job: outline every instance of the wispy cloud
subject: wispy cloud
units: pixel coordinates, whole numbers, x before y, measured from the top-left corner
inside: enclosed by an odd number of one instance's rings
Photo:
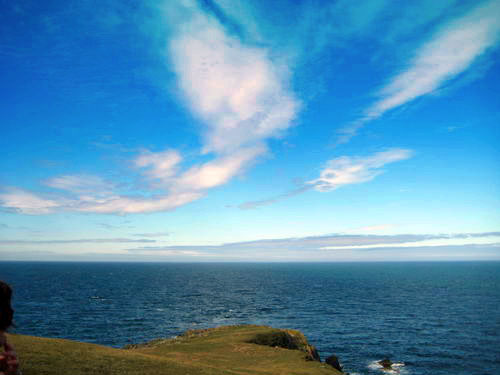
[[[129,214],[162,211],[168,211],[184,205],[201,198],[204,194],[200,192],[186,191],[188,192],[177,192],[174,194],[154,194],[147,197],[137,194],[128,196],[116,194],[112,192],[104,194],[101,192],[92,193],[81,195],[74,195],[70,197],[52,194],[50,199],[44,198],[39,194],[16,188],[7,190],[5,193],[0,193],[0,204],[5,210],[30,215],[40,215],[63,211],[83,212],[107,214]]]
[[[177,173],[179,164],[182,160],[181,154],[174,150],[164,150],[166,151],[154,153],[149,151],[144,152],[133,161],[134,165],[139,168],[145,168],[146,170],[145,174],[152,180],[159,182],[163,185],[169,182]]]
[[[309,251],[286,251],[279,249],[273,252],[268,251],[258,252],[254,249],[247,251],[236,251],[223,253],[211,253],[202,251],[182,250],[170,250],[132,251],[125,253],[100,253],[90,252],[71,254],[54,251],[42,251],[20,250],[13,251],[0,249],[0,258],[5,260],[80,261],[122,261],[145,262],[180,261],[184,262],[201,261],[263,261],[267,262],[298,261],[302,262],[342,261],[390,261],[457,260],[499,260],[500,243],[449,245],[409,247],[383,247],[367,249],[352,249],[332,250],[328,251],[313,249]]]
[[[45,186],[64,191],[66,195],[55,195],[46,200],[38,194],[18,189],[0,195],[0,204],[5,208],[27,214],[45,214],[57,211],[70,211],[113,214],[140,213],[171,210],[204,197],[208,190],[223,185],[246,170],[267,152],[266,142],[269,138],[278,137],[292,125],[301,105],[290,88],[290,74],[285,66],[272,59],[270,51],[265,48],[249,44],[230,31],[220,20],[196,2],[190,0],[182,2],[166,2],[164,7],[165,33],[168,37],[165,57],[167,66],[175,73],[179,93],[187,108],[199,121],[202,129],[202,147],[199,151],[205,161],[191,166],[186,170],[182,170],[183,157],[179,151],[170,149],[159,152],[144,151],[132,161],[132,166],[139,170],[151,191],[144,193],[121,191],[97,176],[83,175],[69,175],[54,177],[44,182]]]
[[[226,243],[218,245],[201,245],[147,246],[128,249],[128,251],[133,252],[176,251],[196,251],[214,254],[222,254],[238,252],[255,251],[272,253],[278,251],[307,251],[305,252],[332,250],[358,248],[378,248],[400,246],[410,244],[425,244],[426,241],[437,240],[461,240],[485,238],[491,238],[491,242],[497,243],[500,236],[500,232],[486,232],[484,233],[433,234],[411,234],[389,235],[357,234],[336,234],[320,236],[303,237],[295,238],[266,239],[251,241]]]
[[[223,156],[203,164],[192,167],[177,178],[172,185],[172,190],[177,191],[187,191],[185,190],[201,191],[219,186],[228,182],[233,177],[239,173],[243,172],[257,156],[263,153],[265,147],[260,147],[256,146],[251,148],[242,148],[228,155]]]
[[[377,176],[384,172],[381,168],[387,164],[403,160],[410,158],[413,154],[411,150],[401,149],[389,149],[389,150],[376,153],[370,156],[364,157],[351,157],[345,156],[330,160],[326,163],[326,167],[320,172],[320,177],[314,180],[308,181],[303,185],[288,192],[265,199],[245,202],[238,205],[238,208],[245,210],[254,209],[261,207],[270,205],[306,192],[307,191],[313,189],[320,192],[326,192],[334,190],[343,186],[371,181]]]
[[[313,56],[311,49],[321,50],[336,36],[353,36],[361,30],[366,36],[375,20],[386,15],[389,2],[384,0],[373,2],[369,8],[360,8],[345,0],[340,1],[320,11],[312,4],[294,6],[289,15],[301,15],[298,26],[290,29],[287,17],[277,23],[266,13],[268,8],[245,2],[220,0],[203,7],[199,2],[187,0],[182,2],[164,2],[161,33],[166,37],[161,53],[167,67],[172,70],[179,98],[196,119],[201,130],[201,144],[198,154],[192,153],[204,161],[194,163],[178,150],[168,149],[159,152],[143,151],[130,163],[146,184],[145,192],[116,186],[98,176],[79,174],[57,176],[44,181],[44,185],[59,190],[59,194],[42,194],[20,189],[0,191],[0,204],[4,209],[26,214],[46,214],[58,211],[70,211],[109,214],[143,213],[172,210],[205,197],[209,190],[222,186],[243,173],[267,153],[268,139],[282,136],[293,125],[303,104],[292,89],[292,69],[301,66],[290,63],[290,56]],[[469,68],[480,56],[497,44],[500,26],[497,21],[500,11],[499,2],[493,0],[484,3],[469,13],[445,25],[420,47],[404,69],[390,79],[377,95],[377,100],[368,108],[360,119],[341,131],[339,142],[346,142],[360,127],[390,110],[434,92]],[[245,209],[268,205],[310,189],[330,191],[345,185],[370,181],[382,172],[383,165],[410,157],[408,150],[392,150],[392,155],[380,153],[366,158],[343,157],[331,160],[317,178],[290,192],[262,200],[243,203],[239,207]],[[423,25],[443,13],[447,6],[441,4],[431,17],[416,23]],[[328,20],[336,27],[324,27],[317,33],[317,24]]]
[[[148,238],[162,237],[166,237],[170,235],[170,233],[165,231],[166,232],[161,232],[145,233],[141,233],[133,234],[133,236]]]
[[[0,193],[0,203],[3,208],[9,211],[26,214],[45,214],[50,213],[63,205],[55,200],[43,198],[35,194],[21,189],[12,188]]]
[[[0,257],[2,260],[25,261],[74,261],[79,262],[83,261],[102,262],[116,261],[133,262],[143,262],[180,261],[184,262],[189,261],[201,261],[213,260],[212,256],[204,255],[194,251],[170,251],[156,252],[152,254],[146,253],[135,254],[131,253],[120,253],[114,252],[102,253],[92,252],[72,253],[53,251],[21,250],[12,251],[10,250],[4,250],[0,248]]]
[[[464,16],[451,22],[441,29],[428,41],[418,49],[406,68],[396,75],[382,88],[378,94],[379,99],[365,111],[364,116],[347,127],[339,131],[340,137],[337,143],[345,143],[366,123],[379,117],[388,111],[403,105],[423,96],[428,95],[443,87],[446,83],[465,71],[483,54],[498,43],[500,32],[500,24],[498,20],[500,16],[500,3],[496,0],[491,0],[480,6]]]
[[[363,183],[372,180],[383,172],[381,168],[387,164],[407,159],[412,156],[412,151],[404,149],[391,149],[386,151],[380,152],[367,157],[342,157],[330,160],[320,174],[319,178],[306,182],[316,190],[322,192],[331,191],[346,185]]]
[[[106,197],[106,199],[95,199],[85,202],[77,202],[79,205],[76,211],[93,213],[112,214],[127,214],[142,213],[172,210],[201,198],[204,194],[195,192],[181,192],[176,194],[159,194],[148,197],[138,196],[129,196],[117,195]]]
[[[458,130],[463,129],[467,127],[467,125],[451,125],[453,126],[448,126],[444,128],[444,132],[445,131],[448,133],[452,133],[458,131]]]
[[[293,190],[289,192],[272,197],[267,199],[252,201],[245,202],[238,205],[238,208],[245,210],[251,209],[255,209],[259,207],[266,206],[276,203],[280,201],[303,193],[308,190],[312,189],[312,186],[303,186]]]
[[[55,189],[63,190],[74,193],[83,194],[87,193],[98,194],[108,194],[115,189],[115,185],[110,182],[104,180],[100,177],[92,175],[65,175],[52,178],[44,181],[44,184]]]
[[[145,239],[138,239],[116,238],[111,238],[105,239],[100,238],[98,239],[81,239],[59,240],[54,239],[46,240],[0,240],[0,245],[30,245],[53,244],[53,245],[60,244],[65,244],[88,243],[139,243],[155,243],[157,240]]]
[[[127,225],[130,223],[126,222],[122,223],[123,224],[115,225],[107,223],[104,223],[100,222],[102,223],[97,223],[97,225],[107,230],[113,230],[126,229],[130,229],[135,228],[135,227],[131,225]]]

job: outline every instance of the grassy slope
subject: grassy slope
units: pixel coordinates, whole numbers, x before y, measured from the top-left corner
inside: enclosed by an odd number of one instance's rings
[[[249,343],[257,334],[265,334],[277,331],[271,328],[259,326],[232,326],[200,331],[188,332],[184,335],[174,339],[156,340],[146,344],[127,349],[119,349],[61,339],[51,339],[19,335],[9,335],[9,341],[15,345],[21,362],[24,375],[67,374],[75,375],[84,374],[135,374],[207,375],[246,374],[329,375],[341,374],[329,366],[318,362],[305,360],[305,353],[301,351],[270,347]],[[291,333],[304,339],[299,332],[289,331]]]

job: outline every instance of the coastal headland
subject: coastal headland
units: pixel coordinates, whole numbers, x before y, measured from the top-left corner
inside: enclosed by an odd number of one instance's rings
[[[36,375],[124,374],[215,375],[258,375],[337,375],[342,373],[329,365],[319,361],[318,353],[301,332],[293,330],[282,330],[264,326],[243,325],[239,326],[229,326],[200,330],[190,330],[179,336],[167,339],[157,339],[146,343],[130,345],[122,349],[62,339],[46,338],[12,334],[7,337],[15,346],[19,356],[24,375]]]

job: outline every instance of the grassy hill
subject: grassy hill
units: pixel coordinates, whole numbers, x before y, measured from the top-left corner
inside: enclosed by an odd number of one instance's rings
[[[24,375],[39,375],[120,374],[214,375],[236,374],[247,375],[257,374],[264,375],[278,374],[295,375],[333,375],[341,373],[326,364],[311,360],[312,349],[303,335],[297,331],[276,329],[260,326],[229,326],[211,329],[191,331],[172,339],[157,339],[145,344],[135,345],[120,349],[68,340],[44,338],[21,335],[9,335],[8,339],[16,347]]]

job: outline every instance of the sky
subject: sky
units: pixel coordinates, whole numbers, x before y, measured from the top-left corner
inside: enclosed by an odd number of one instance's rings
[[[417,2],[369,1],[258,0],[98,1],[0,1],[0,150],[0,260],[93,261],[363,261],[500,260],[500,0],[422,0]]]

